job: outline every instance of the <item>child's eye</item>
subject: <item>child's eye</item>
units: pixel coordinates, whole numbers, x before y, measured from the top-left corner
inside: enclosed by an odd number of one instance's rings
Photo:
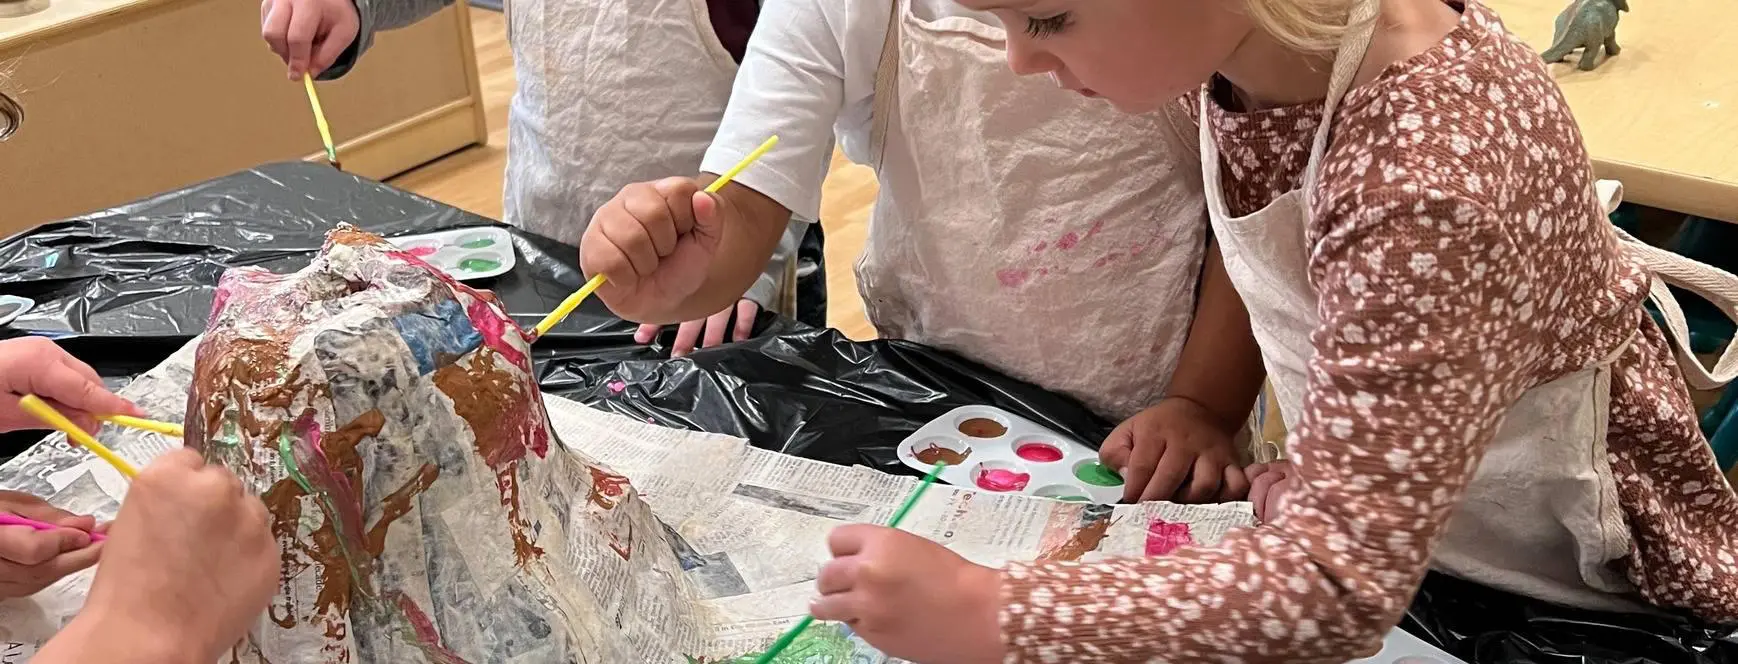
[[[1035,38],[1043,38],[1057,34],[1069,24],[1069,14],[1065,12],[1054,16],[1046,18],[1028,18],[1027,33]]]

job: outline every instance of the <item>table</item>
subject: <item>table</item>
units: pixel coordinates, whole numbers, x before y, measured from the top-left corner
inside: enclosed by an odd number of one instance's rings
[[[1568,98],[1592,154],[1599,177],[1623,181],[1627,201],[1678,212],[1738,223],[1738,43],[1733,31],[1738,24],[1732,3],[1722,0],[1679,0],[1670,3],[1632,2],[1632,12],[1622,14],[1617,37],[1622,53],[1591,72],[1578,71],[1572,62],[1551,65],[1552,72]],[[1510,30],[1542,51],[1550,45],[1556,15],[1568,4],[1566,0],[1489,0]]]
[[[0,243],[0,293],[32,297],[42,303],[5,333],[49,335],[118,383],[158,363],[202,330],[217,278],[226,266],[257,265],[280,272],[306,266],[327,228],[351,219],[388,237],[491,224],[491,220],[314,163],[281,163],[260,166],[112,209],[50,224]],[[918,427],[960,405],[985,404],[1003,408],[1082,441],[1098,441],[1109,426],[1072,401],[1004,377],[967,360],[903,341],[852,342],[835,331],[811,329],[767,314],[751,341],[696,352],[680,360],[667,360],[667,347],[634,344],[634,325],[619,320],[593,300],[538,343],[534,355],[542,389],[599,408],[667,426],[735,435],[761,447],[804,457],[912,474],[893,454],[893,446]],[[1624,661],[1631,652],[1670,661],[1703,661],[1704,655],[1738,657],[1738,643],[1714,646],[1710,629],[1670,619],[1569,612],[1432,573],[1402,624],[1407,631],[1468,661],[1518,662],[1581,657],[1590,664]],[[519,260],[514,272],[473,285],[493,290],[516,319],[531,324],[583,282],[572,248],[510,228]],[[15,436],[0,443],[3,447],[35,442]]]

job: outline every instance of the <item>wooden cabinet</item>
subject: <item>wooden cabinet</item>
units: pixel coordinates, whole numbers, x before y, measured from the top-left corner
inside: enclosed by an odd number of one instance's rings
[[[287,80],[284,66],[259,37],[259,2],[238,0],[52,0],[49,9],[20,17],[0,18],[0,103],[0,115],[21,115],[12,134],[0,144],[0,235],[10,235],[50,220],[101,209],[269,161],[324,157],[301,82]],[[467,8],[462,2],[414,26],[380,34],[374,47],[344,80],[318,84],[345,170],[380,180],[487,139]]]

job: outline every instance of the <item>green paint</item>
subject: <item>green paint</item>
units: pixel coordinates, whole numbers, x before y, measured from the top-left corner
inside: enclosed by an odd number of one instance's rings
[[[835,623],[817,623],[806,629],[783,651],[773,658],[773,664],[851,664],[859,659],[858,642],[852,640],[843,626]],[[755,664],[762,653],[752,653],[718,660],[686,656],[688,664]]]
[[[317,495],[308,480],[301,472],[293,456],[292,446],[292,439],[287,428],[279,434],[280,436],[278,447],[283,464],[289,477],[309,495],[313,496]]]
[[[460,245],[462,247],[468,249],[480,249],[494,246],[495,242],[492,238],[484,237],[471,240]]]
[[[457,265],[459,269],[471,272],[485,272],[494,270],[501,267],[501,263],[492,259],[480,258],[470,258],[460,261]]]
[[[1075,470],[1075,476],[1082,481],[1090,485],[1110,487],[1123,485],[1123,480],[1119,475],[1101,464],[1094,462],[1079,466]]]
[[[1074,502],[1088,502],[1090,498],[1082,496],[1067,495],[1065,496],[1057,496],[1056,499],[1061,501]]]

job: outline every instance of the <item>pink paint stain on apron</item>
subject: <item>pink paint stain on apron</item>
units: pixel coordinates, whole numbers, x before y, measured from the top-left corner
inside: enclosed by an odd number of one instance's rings
[[[1029,270],[1023,269],[1003,269],[997,271],[996,275],[998,280],[1004,287],[1011,288],[1016,288],[1025,284],[1030,278],[1031,274]]]
[[[1149,556],[1160,556],[1167,555],[1186,545],[1191,545],[1195,543],[1190,533],[1189,525],[1185,523],[1171,523],[1155,517],[1149,523],[1145,545],[1145,554]]]

